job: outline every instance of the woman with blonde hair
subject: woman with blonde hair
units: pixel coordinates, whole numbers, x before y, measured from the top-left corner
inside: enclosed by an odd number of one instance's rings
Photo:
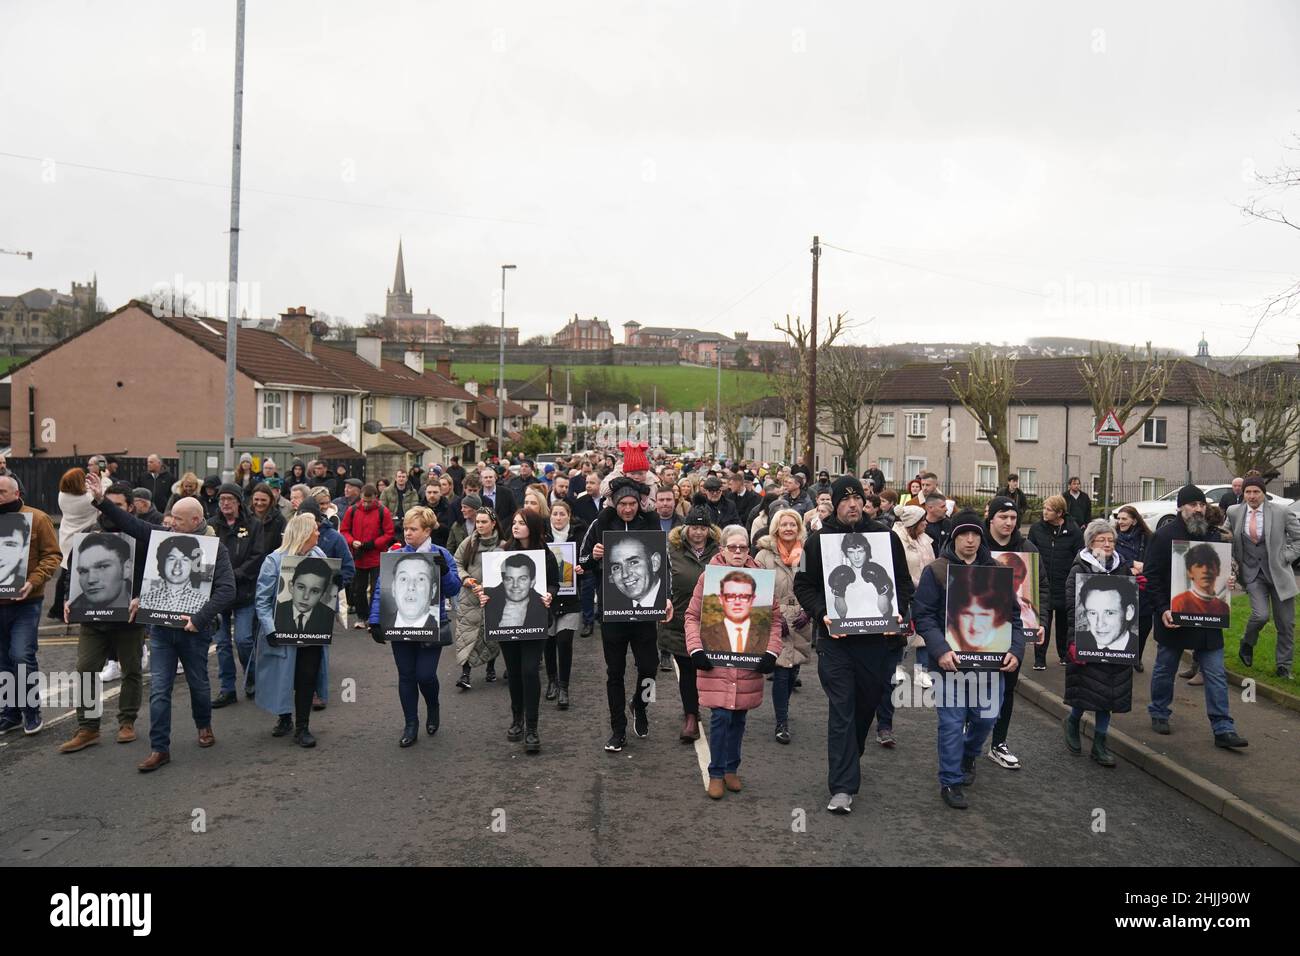
[[[283,561],[287,556],[295,555],[325,558],[325,553],[317,546],[319,531],[316,518],[310,514],[300,514],[287,521],[280,547],[264,559],[257,582],[255,605],[259,625],[256,656],[257,693],[255,698],[257,705],[278,716],[271,736],[280,737],[292,732],[296,743],[305,748],[315,747],[316,741],[308,728],[314,695],[325,696],[328,686],[329,646],[297,646],[280,643],[276,636],[275,611]]]
[[[174,504],[179,500],[186,497],[192,497],[198,500],[202,483],[196,474],[191,471],[184,473],[181,477],[173,486],[173,492],[166,504],[164,511],[164,516],[170,516]]]
[[[538,514],[543,520],[544,524],[549,523],[550,517],[550,508],[547,502],[546,493],[537,485],[530,485],[525,490],[524,494],[523,509]]]
[[[775,512],[769,524],[771,532],[759,538],[754,559],[759,567],[775,571],[774,608],[779,608],[784,622],[785,643],[777,660],[772,679],[772,695],[776,721],[775,736],[778,743],[787,744],[791,741],[789,730],[789,703],[801,664],[810,660],[812,651],[812,626],[808,615],[798,603],[793,590],[794,576],[801,564],[806,535],[803,521],[796,509],[782,508]]]
[[[324,486],[315,486],[310,488],[309,493],[316,501],[320,507],[321,515],[327,519],[335,530],[339,530],[340,520],[337,506],[333,504],[329,489]]]

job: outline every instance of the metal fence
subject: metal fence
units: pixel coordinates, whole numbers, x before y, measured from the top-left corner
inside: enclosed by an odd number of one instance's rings
[[[73,467],[85,468],[89,456],[43,457],[8,458],[7,467],[17,478],[23,488],[23,500],[28,505],[52,515],[58,515],[58,484],[64,472]],[[119,477],[137,487],[147,472],[147,457],[116,457]],[[162,459],[164,469],[176,476],[177,459]]]

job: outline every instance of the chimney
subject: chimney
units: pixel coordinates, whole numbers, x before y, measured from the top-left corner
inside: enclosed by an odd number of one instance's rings
[[[436,366],[436,371],[438,375],[450,380],[452,376],[451,369],[451,359],[449,355],[445,354],[440,354],[435,358]]]
[[[356,336],[356,352],[358,357],[377,368],[381,368],[382,350],[382,340],[379,336],[360,335]]]
[[[496,389],[494,385],[484,383],[480,387],[480,396],[484,398],[491,398],[495,397]]]
[[[404,363],[407,368],[421,375],[425,373],[425,354],[423,350],[415,349],[407,349],[404,354]]]
[[[280,315],[277,333],[287,341],[307,354],[311,354],[313,337],[311,332],[312,316],[308,315],[304,305],[297,308],[290,307]]]
[[[477,382],[473,380],[471,380],[464,383],[465,390],[477,397],[479,394],[479,386]]]

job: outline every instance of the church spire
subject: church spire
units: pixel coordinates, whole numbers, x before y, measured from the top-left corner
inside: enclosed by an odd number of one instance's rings
[[[407,293],[404,266],[402,244],[399,237],[399,245],[394,283],[392,291],[394,294],[403,295]]]

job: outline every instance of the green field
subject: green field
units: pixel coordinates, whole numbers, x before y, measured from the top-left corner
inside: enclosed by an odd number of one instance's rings
[[[25,360],[24,356],[0,356],[0,374],[5,374],[12,367]]]
[[[1253,667],[1247,668],[1238,657],[1240,642],[1250,611],[1249,596],[1244,594],[1235,594],[1231,600],[1231,610],[1230,627],[1224,632],[1225,662],[1227,669],[1291,694],[1300,694],[1300,682],[1280,678],[1275,675],[1276,630],[1271,619],[1262,630],[1253,652]],[[1300,621],[1300,608],[1297,608],[1297,621]]]
[[[633,393],[639,393],[641,403],[647,406],[656,398],[660,407],[673,411],[696,410],[713,407],[716,396],[717,372],[712,369],[682,366],[554,366],[553,371],[553,394],[563,396],[567,370],[572,374],[572,393],[575,404],[581,405],[584,397],[582,384],[585,376],[592,373],[608,375],[615,382],[626,382]],[[724,370],[722,374],[722,399],[724,403],[743,403],[775,394],[767,374],[756,371]],[[498,365],[487,363],[454,363],[452,368],[453,374],[461,383],[471,379],[494,384],[498,374]],[[506,380],[526,380],[538,375],[537,382],[545,388],[545,365],[506,364]]]

